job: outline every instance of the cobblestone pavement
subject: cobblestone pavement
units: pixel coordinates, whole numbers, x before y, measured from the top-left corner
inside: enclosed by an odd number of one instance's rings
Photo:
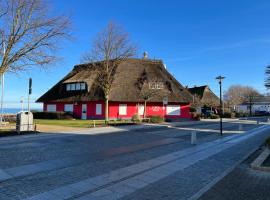
[[[266,172],[254,170],[250,168],[251,162],[262,152],[259,150],[254,153],[247,159],[239,165],[230,173],[215,185],[200,198],[200,200],[217,200],[215,199],[224,200],[270,200],[270,172]]]
[[[41,134],[29,136],[6,138],[0,138],[0,200],[15,199],[121,199],[186,199],[193,196],[226,170],[259,145],[268,134],[268,125],[257,125],[255,121],[224,122],[224,137],[219,136],[219,122],[193,125],[185,125],[176,127],[136,130],[103,134],[90,134],[86,132],[73,134]],[[190,144],[190,130],[197,130],[198,144],[194,146]],[[239,131],[239,124],[243,124],[243,130]]]

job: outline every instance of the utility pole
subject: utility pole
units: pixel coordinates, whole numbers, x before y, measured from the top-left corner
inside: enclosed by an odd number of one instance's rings
[[[222,106],[223,108],[222,103],[222,80],[226,77],[220,76],[216,77],[216,78],[218,81],[220,88],[220,135],[223,136],[223,133],[222,120],[223,111]]]
[[[0,123],[1,125],[4,121],[4,113],[3,108],[4,94],[4,72],[1,76],[1,112]]]

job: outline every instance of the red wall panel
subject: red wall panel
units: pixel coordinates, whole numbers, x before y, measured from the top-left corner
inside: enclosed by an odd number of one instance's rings
[[[137,103],[129,102],[109,102],[109,118],[113,119],[120,118],[131,118],[134,114],[138,113],[138,110]],[[177,105],[181,106],[181,112],[179,116],[167,116],[166,113],[166,107],[165,105],[163,109],[163,104],[159,103],[147,102],[146,114],[147,116],[156,115],[163,116],[166,118],[191,118],[190,111],[189,113],[190,105],[191,104],[171,103],[169,104],[171,105]],[[92,119],[99,118],[103,119],[105,116],[105,106],[103,101],[94,101],[92,102],[81,102],[76,105],[75,104],[73,108],[74,110],[74,114],[77,118],[81,118],[82,108],[82,104],[87,104],[87,118]],[[64,111],[64,103],[59,102],[55,103],[51,102],[49,103],[44,103],[43,110],[46,111],[47,106],[45,105],[50,104],[56,104],[57,111]],[[127,114],[125,115],[119,115],[119,104],[126,104],[127,106]],[[96,104],[101,104],[102,106],[102,114],[97,116],[96,112]],[[141,105],[144,103],[140,103]]]

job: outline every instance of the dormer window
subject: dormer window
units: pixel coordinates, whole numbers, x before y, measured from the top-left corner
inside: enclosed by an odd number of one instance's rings
[[[151,82],[153,83],[149,83],[149,89],[163,89],[164,87],[163,83],[161,82]]]
[[[86,88],[86,83],[82,82],[78,82],[80,83],[67,83],[66,86],[66,91],[78,91],[85,90]]]

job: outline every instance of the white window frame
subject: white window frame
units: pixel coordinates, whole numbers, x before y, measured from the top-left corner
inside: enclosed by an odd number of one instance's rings
[[[102,115],[102,104],[96,104],[96,115]]]
[[[56,112],[56,104],[47,104],[47,110],[46,108],[47,112]]]
[[[73,104],[65,104],[64,107],[64,112],[72,112],[73,113],[74,108]]]
[[[166,115],[171,116],[180,116],[181,114],[181,106],[179,105],[167,105],[166,110]]]
[[[127,104],[119,104],[119,115],[127,115]]]

